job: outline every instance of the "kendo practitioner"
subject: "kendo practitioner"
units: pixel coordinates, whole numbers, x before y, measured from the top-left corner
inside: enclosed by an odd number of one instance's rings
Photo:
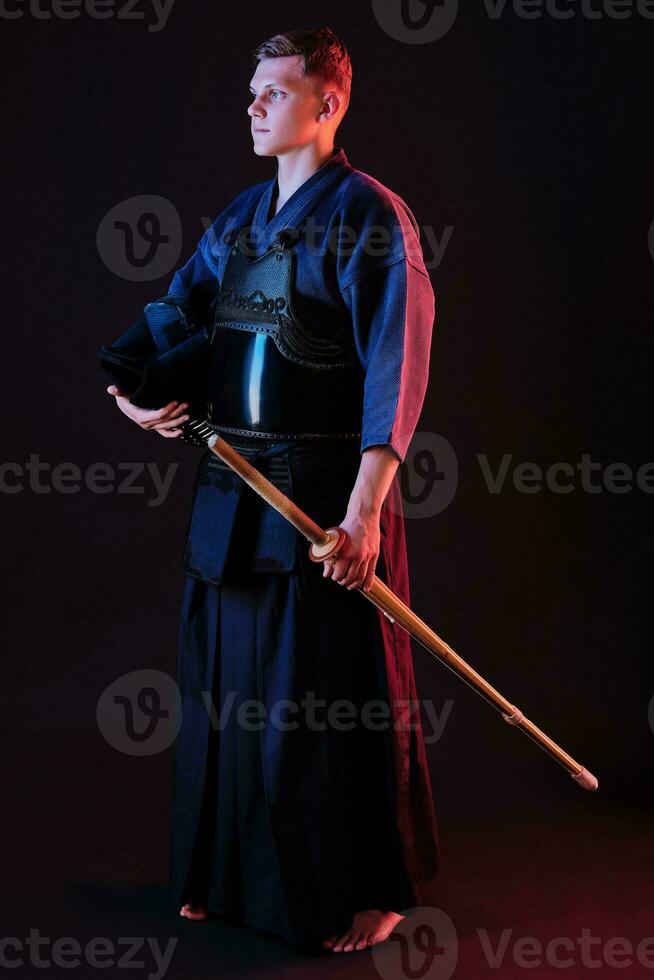
[[[204,234],[191,258],[175,275],[164,300],[148,305],[138,325],[108,351],[138,355],[135,336],[161,329],[160,312],[173,309],[179,344],[147,368],[160,381],[170,361],[173,381],[165,399],[146,401],[117,367],[107,370],[116,382],[108,388],[123,412],[145,429],[190,442],[188,424],[201,408],[209,424],[322,527],[341,526],[348,536],[336,562],[312,563],[305,538],[208,449],[200,459],[182,566],[185,578],[179,641],[178,680],[184,713],[175,753],[170,888],[188,919],[219,916],[318,950],[347,953],[385,940],[422,896],[421,887],[442,868],[408,635],[355,589],[369,589],[375,573],[408,605],[410,601],[404,525],[397,469],[413,436],[427,386],[434,303],[415,218],[402,198],[352,165],[334,139],[350,98],[352,68],[345,45],[330,28],[279,34],[256,48],[249,112],[255,154],[277,158],[277,176],[240,192]],[[197,402],[176,389],[175,356],[194,349],[204,387]]]

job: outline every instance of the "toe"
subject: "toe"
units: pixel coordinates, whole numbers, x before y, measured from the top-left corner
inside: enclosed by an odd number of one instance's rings
[[[349,943],[351,951],[354,951],[358,949],[362,936],[360,932],[356,932],[351,935]]]
[[[181,915],[192,920],[201,920],[207,917],[207,911],[204,906],[189,903],[185,904],[180,912]]]

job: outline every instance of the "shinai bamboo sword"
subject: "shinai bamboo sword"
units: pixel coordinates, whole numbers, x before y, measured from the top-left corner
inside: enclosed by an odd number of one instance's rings
[[[357,590],[376,606],[393,623],[397,624],[497,710],[506,722],[522,731],[562,766],[583,789],[593,791],[599,787],[597,778],[568,754],[490,684],[433,631],[375,575],[369,591]],[[193,420],[186,423],[186,427],[216,455],[235,471],[248,485],[281,514],[310,542],[309,557],[314,562],[328,561],[333,564],[348,537],[341,527],[321,528],[240,454],[223,439],[205,421]]]

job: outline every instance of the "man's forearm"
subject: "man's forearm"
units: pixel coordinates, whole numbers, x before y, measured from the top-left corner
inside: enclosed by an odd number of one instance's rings
[[[355,484],[349,500],[347,512],[349,516],[362,515],[379,515],[381,509],[400,461],[388,444],[368,447],[362,454],[360,466]]]

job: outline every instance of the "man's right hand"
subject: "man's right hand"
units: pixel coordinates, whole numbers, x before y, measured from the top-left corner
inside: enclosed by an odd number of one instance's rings
[[[182,433],[181,423],[188,420],[191,416],[182,414],[188,407],[188,403],[181,403],[174,401],[160,409],[146,409],[137,407],[131,403],[128,396],[115,385],[109,385],[106,390],[109,394],[113,395],[120,410],[143,429],[156,431],[165,438],[178,438]]]

